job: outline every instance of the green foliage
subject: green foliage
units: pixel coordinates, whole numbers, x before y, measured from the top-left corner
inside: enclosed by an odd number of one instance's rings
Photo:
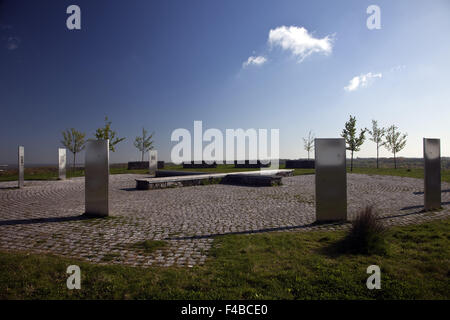
[[[141,161],[144,161],[144,156],[146,152],[153,149],[153,143],[152,136],[153,138],[153,133],[148,136],[147,137],[148,132],[143,127],[142,132],[142,136],[135,137],[134,146],[141,152],[142,156]]]
[[[407,139],[407,134],[400,134],[402,133],[396,130],[399,128],[394,125],[393,125],[387,129],[385,140],[386,138],[385,144],[384,144],[387,150],[393,153],[394,157],[394,163],[396,169],[396,163],[396,154],[402,150],[405,147]]]
[[[385,144],[386,143],[382,140],[386,132],[386,128],[379,128],[376,120],[372,120],[372,130],[367,130],[371,137],[370,140],[376,143],[377,155],[377,168],[379,168],[379,160],[378,162],[379,156],[379,148]]]
[[[347,150],[355,152],[360,151],[360,146],[364,143],[365,139],[365,134],[367,130],[368,129],[360,129],[360,133],[358,137],[357,135],[356,124],[356,118],[351,116],[350,115],[350,120],[345,123],[345,127],[342,132],[341,136],[345,139],[347,146],[346,145]]]
[[[64,139],[60,141],[73,155],[73,169],[75,168],[76,162],[76,154],[82,151],[85,147],[85,133],[80,132],[73,128],[69,129],[66,129],[66,130],[62,132],[63,138]]]
[[[378,127],[378,123],[376,120],[372,120],[372,130],[367,130],[371,137],[369,139],[377,144],[377,148],[378,146],[382,146],[384,145],[383,138],[386,132],[386,128],[381,127]]]
[[[142,251],[146,254],[150,254],[154,252],[159,249],[161,249],[167,246],[167,242],[158,240],[146,240],[134,244],[132,247],[137,250]]]
[[[313,133],[310,130],[307,138],[303,138],[304,145],[304,149],[307,151],[308,155],[308,159],[310,159],[310,153],[314,148],[314,141],[315,137]]]
[[[113,130],[111,128],[111,121],[108,121],[108,117],[105,117],[105,126],[101,128],[98,128],[95,133],[95,137],[99,140],[108,140],[109,138],[109,147],[110,151],[115,152],[115,146],[122,141],[126,139],[124,138],[120,138],[116,137],[117,133]]]
[[[342,132],[341,136],[345,139],[346,143],[346,149],[351,151],[351,172],[353,168],[353,153],[359,151],[361,146],[365,140],[365,134],[368,129],[361,129],[359,136],[357,135],[356,122],[356,118],[350,115],[350,120],[345,123],[345,127]]]

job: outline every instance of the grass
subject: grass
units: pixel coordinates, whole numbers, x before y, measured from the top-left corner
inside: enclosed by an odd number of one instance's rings
[[[185,169],[180,165],[166,165],[163,170],[171,170],[182,171],[197,172],[220,173],[252,171],[257,171],[260,169],[250,168],[234,168],[233,164],[228,165],[224,164],[222,165],[217,165],[217,168],[207,168]],[[25,174],[24,176],[25,180],[57,180],[58,176],[58,171],[56,167],[40,167],[38,168],[25,168]],[[110,166],[110,174],[148,174],[148,170],[144,169],[132,170],[127,170],[127,168],[123,166]],[[13,181],[18,179],[17,170],[9,170],[0,174],[0,181]],[[75,170],[68,168],[67,173],[67,178],[80,177],[84,176],[84,170],[79,168]],[[294,175],[307,174],[315,173],[313,169],[295,169]]]
[[[395,169],[393,168],[384,168],[354,167],[352,173],[366,174],[371,175],[384,175],[408,177],[423,179],[424,175],[424,171],[423,168],[406,168],[404,167]],[[255,171],[260,170],[252,168],[240,169],[234,168],[234,165],[222,164],[224,165],[217,165],[217,168],[183,169],[181,165],[168,165],[162,170],[173,170],[182,171],[220,173],[234,172],[251,171]],[[53,167],[42,167],[38,168],[25,168],[25,180],[57,180],[57,169]],[[147,174],[148,170],[144,169],[134,170],[129,170],[124,166],[111,165],[110,174]],[[12,181],[17,180],[17,170],[9,170],[0,174],[0,181]],[[68,168],[67,173],[68,178],[84,176],[84,170],[80,169],[73,171]],[[313,169],[294,169],[294,175],[303,175],[314,174],[315,170]],[[446,169],[442,169],[441,172],[442,181],[446,182],[450,182],[450,170]],[[280,169],[285,169],[284,165],[280,165]],[[351,173],[349,167],[346,172]]]
[[[40,167],[38,168],[25,168],[24,177],[25,180],[58,180],[58,172],[57,168],[51,167]],[[144,169],[140,170],[127,170],[127,168],[117,167],[110,167],[110,174],[147,174],[149,171]],[[14,181],[18,179],[18,175],[17,170],[9,170],[0,174],[0,181]],[[73,170],[69,168],[67,171],[67,178],[81,177],[84,176],[84,169],[79,169]]]
[[[117,265],[99,265],[48,255],[40,255],[12,252],[0,252],[0,299],[450,299],[450,218],[425,224],[391,228],[385,237],[390,246],[386,255],[368,255],[346,254],[338,251],[335,244],[342,240],[347,233],[343,231],[324,232],[272,233],[245,235],[231,235],[216,238],[205,265],[191,268],[172,267],[164,268],[158,267],[140,268]],[[71,263],[81,267],[81,290],[67,290],[66,285],[66,269]],[[367,290],[365,283],[368,277],[366,270],[372,263],[381,267],[381,290]]]
[[[167,244],[167,242],[156,240],[147,240],[136,243],[132,246],[133,248],[143,252],[146,254],[150,254],[156,251],[156,250],[164,248]]]

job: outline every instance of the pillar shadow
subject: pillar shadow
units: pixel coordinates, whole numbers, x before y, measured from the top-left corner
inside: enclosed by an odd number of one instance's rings
[[[13,186],[9,187],[0,187],[0,190],[19,190],[19,187],[17,186]]]
[[[87,220],[97,219],[97,218],[83,214],[83,215],[72,216],[60,217],[38,218],[23,219],[11,220],[6,220],[0,221],[0,226],[21,225],[35,224],[44,223],[57,223],[74,221]]]
[[[418,209],[418,210],[413,212],[395,215],[384,216],[379,218],[380,220],[392,218],[402,217],[406,216],[419,214],[429,212],[424,210],[424,206],[422,205],[417,205],[413,206],[410,206],[399,209],[402,211]],[[450,205],[450,201],[446,201],[448,202],[441,202],[441,206]]]
[[[423,208],[422,209],[425,207],[422,205],[416,205],[414,206],[410,206],[401,208],[400,210],[403,211],[417,209]],[[450,201],[446,201],[448,202],[441,202],[441,206],[449,205],[450,203]]]
[[[337,226],[346,224],[347,222],[342,222],[327,223],[319,222],[314,222],[309,224],[296,226],[287,226],[283,227],[267,228],[255,230],[249,230],[232,232],[218,233],[211,234],[190,236],[180,237],[168,237],[164,240],[195,240],[213,238],[221,236],[232,235],[237,235],[254,234],[272,232],[291,230],[297,230],[304,229],[312,227],[321,226]]]
[[[129,187],[131,188],[122,188],[119,190],[126,191],[143,191],[141,190],[140,190],[134,187]]]
[[[414,195],[422,195],[425,193],[422,191],[418,192],[413,192]],[[446,190],[441,190],[441,193],[446,193],[450,192],[450,189],[444,189]]]

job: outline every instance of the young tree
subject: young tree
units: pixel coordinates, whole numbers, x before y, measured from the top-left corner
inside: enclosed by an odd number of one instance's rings
[[[359,151],[365,139],[365,134],[367,129],[361,129],[359,136],[357,136],[356,129],[356,118],[350,115],[350,120],[345,123],[345,127],[342,132],[341,136],[345,139],[347,145],[346,149],[351,151],[351,165],[350,169],[352,172],[353,164],[353,153]]]
[[[69,151],[73,153],[73,171],[75,170],[76,160],[76,154],[80,152],[84,149],[85,145],[85,133],[80,132],[76,130],[73,128],[70,129],[66,129],[66,130],[62,132],[63,138],[64,139],[60,141]]]
[[[395,131],[399,128],[394,125],[393,125],[387,129],[385,138],[386,140],[384,144],[387,150],[393,153],[394,157],[394,166],[395,170],[397,168],[396,163],[396,154],[402,150],[405,146],[406,145],[407,135],[406,133],[402,135],[400,131]]]
[[[304,145],[304,149],[308,152],[308,161],[310,158],[310,152],[313,150],[314,146],[314,138],[315,138],[311,131],[309,131],[308,136],[307,138],[303,138]]]
[[[370,140],[376,143],[377,157],[376,164],[378,170],[379,167],[379,148],[385,144],[386,143],[382,140],[386,132],[386,128],[379,128],[376,120],[372,120],[372,130],[367,130],[371,137]]]
[[[95,137],[99,140],[105,140],[109,139],[109,149],[113,152],[115,152],[115,145],[124,140],[126,139],[124,138],[120,138],[116,137],[116,131],[112,130],[111,127],[111,121],[108,121],[108,117],[105,117],[105,125],[103,128],[99,128],[96,130]]]
[[[148,132],[143,127],[142,132],[142,136],[135,137],[134,146],[141,152],[142,156],[141,161],[144,161],[144,154],[149,151],[153,149],[153,143],[152,136],[153,138],[153,133],[148,136],[147,137]]]

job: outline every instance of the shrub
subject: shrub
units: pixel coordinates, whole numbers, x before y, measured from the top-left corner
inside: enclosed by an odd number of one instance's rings
[[[356,218],[352,222],[352,226],[344,242],[345,244],[345,249],[353,253],[366,254],[383,254],[387,253],[385,237],[386,239],[386,228],[378,218],[377,214],[372,206],[367,206],[359,212]]]

